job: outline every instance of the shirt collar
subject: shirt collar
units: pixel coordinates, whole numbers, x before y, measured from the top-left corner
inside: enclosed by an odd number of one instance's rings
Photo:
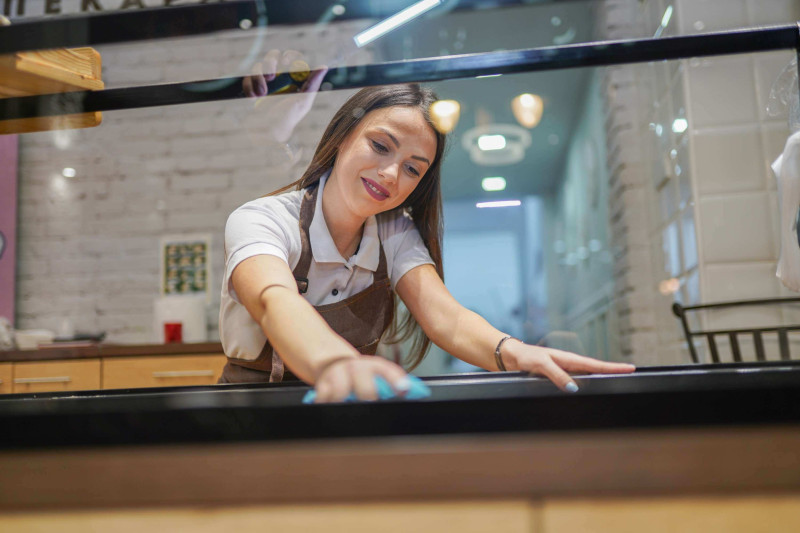
[[[330,170],[320,178],[314,214],[309,230],[309,238],[314,260],[318,263],[338,263],[355,265],[371,271],[376,271],[379,263],[380,244],[375,216],[370,216],[366,221],[358,252],[348,261],[343,258],[336,247],[325,221],[322,208],[323,191],[330,173]]]

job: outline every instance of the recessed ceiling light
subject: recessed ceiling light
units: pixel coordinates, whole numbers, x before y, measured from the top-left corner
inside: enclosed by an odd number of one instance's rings
[[[462,134],[461,143],[463,147],[470,155],[470,159],[477,164],[487,166],[499,166],[513,164],[523,160],[525,156],[525,149],[531,145],[531,135],[528,130],[515,124],[495,124],[472,127]]]
[[[661,26],[665,28],[667,27],[671,19],[674,10],[672,5],[669,5],[666,9],[662,17]]]
[[[480,202],[476,203],[476,208],[488,208],[509,207],[520,206],[522,201],[516,200],[508,200],[506,201],[498,201]]]
[[[460,113],[460,105],[458,101],[454,100],[438,100],[430,105],[430,112],[431,118],[437,130],[444,134],[448,133],[454,129],[459,119]]]
[[[442,0],[422,0],[360,33],[353,38],[358,47],[362,47],[389,32],[417,17],[439,5]]]
[[[506,145],[506,138],[502,135],[496,134],[498,135],[481,135],[478,139],[478,146],[482,151],[502,150]]]
[[[681,133],[685,132],[688,128],[688,121],[684,118],[679,118],[674,120],[672,127],[673,132],[677,133]]]
[[[533,128],[540,122],[543,111],[543,101],[541,97],[537,95],[529,93],[523,93],[514,98],[511,105],[514,116],[521,125],[527,128]]]
[[[505,190],[507,184],[504,177],[487,177],[483,178],[481,183],[483,190],[488,192]]]
[[[67,167],[62,170],[62,174],[63,176],[68,178],[72,178],[76,176],[76,172],[75,168]]]

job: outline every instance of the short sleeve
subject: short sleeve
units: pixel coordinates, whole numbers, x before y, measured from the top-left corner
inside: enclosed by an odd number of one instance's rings
[[[379,224],[379,232],[383,247],[387,257],[387,262],[390,269],[389,274],[392,287],[394,288],[399,280],[411,269],[424,264],[434,265],[432,258],[410,216],[400,210],[384,214]]]
[[[223,287],[227,287],[228,292],[235,301],[240,303],[231,283],[231,277],[236,266],[246,259],[259,255],[270,255],[278,257],[289,263],[292,248],[291,219],[284,206],[277,202],[271,202],[261,199],[242,206],[234,211],[228,218],[225,229],[225,275]]]

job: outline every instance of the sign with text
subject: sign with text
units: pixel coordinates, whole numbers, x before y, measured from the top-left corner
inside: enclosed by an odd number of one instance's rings
[[[11,19],[46,16],[121,11],[119,10],[153,8],[200,4],[215,3],[223,2],[225,0],[0,0],[2,7],[2,14]]]

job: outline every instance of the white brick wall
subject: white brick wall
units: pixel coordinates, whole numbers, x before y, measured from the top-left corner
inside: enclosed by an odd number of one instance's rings
[[[616,271],[623,347],[632,350],[639,364],[665,364],[690,361],[683,336],[669,307],[675,297],[686,304],[785,295],[786,291],[774,277],[778,249],[777,230],[777,202],[769,164],[780,152],[788,134],[785,117],[769,117],[765,111],[770,86],[792,55],[792,51],[677,61],[607,68],[609,166],[612,170],[611,183],[612,242],[619,248]],[[608,38],[652,37],[668,4],[676,7],[673,19],[665,34],[686,34],[768,24],[788,24],[800,19],[800,3],[788,0],[711,0],[651,1],[640,5],[622,0],[605,1]],[[780,312],[759,310],[725,312],[706,317],[706,327],[743,327],[780,322]],[[657,282],[678,275],[682,285],[677,295],[660,296]],[[683,134],[671,132],[674,119],[687,118],[690,128]],[[627,224],[633,205],[645,210]],[[678,240],[664,238],[675,230]]]
[[[91,129],[27,134],[20,137],[18,278],[17,327],[58,329],[65,317],[80,331],[107,331],[109,342],[140,343],[153,341],[152,312],[159,285],[159,244],[163,234],[212,233],[211,298],[207,310],[210,340],[216,338],[219,283],[223,265],[222,234],[227,215],[241,204],[291,182],[301,174],[330,116],[352,92],[321,93],[313,110],[301,123],[291,141],[300,156],[293,163],[279,146],[264,140],[268,124],[249,100],[105,112],[101,126]],[[240,32],[212,36],[101,47],[103,78],[108,88],[239,75],[242,61],[254,45],[253,35]],[[335,49],[370,22],[354,21],[330,27],[324,36],[303,27],[270,31],[257,48],[257,58],[271,49],[301,49],[313,65],[321,51]],[[368,51],[350,58],[351,63],[372,62]],[[78,171],[74,179],[61,177],[61,170],[69,165]]]

